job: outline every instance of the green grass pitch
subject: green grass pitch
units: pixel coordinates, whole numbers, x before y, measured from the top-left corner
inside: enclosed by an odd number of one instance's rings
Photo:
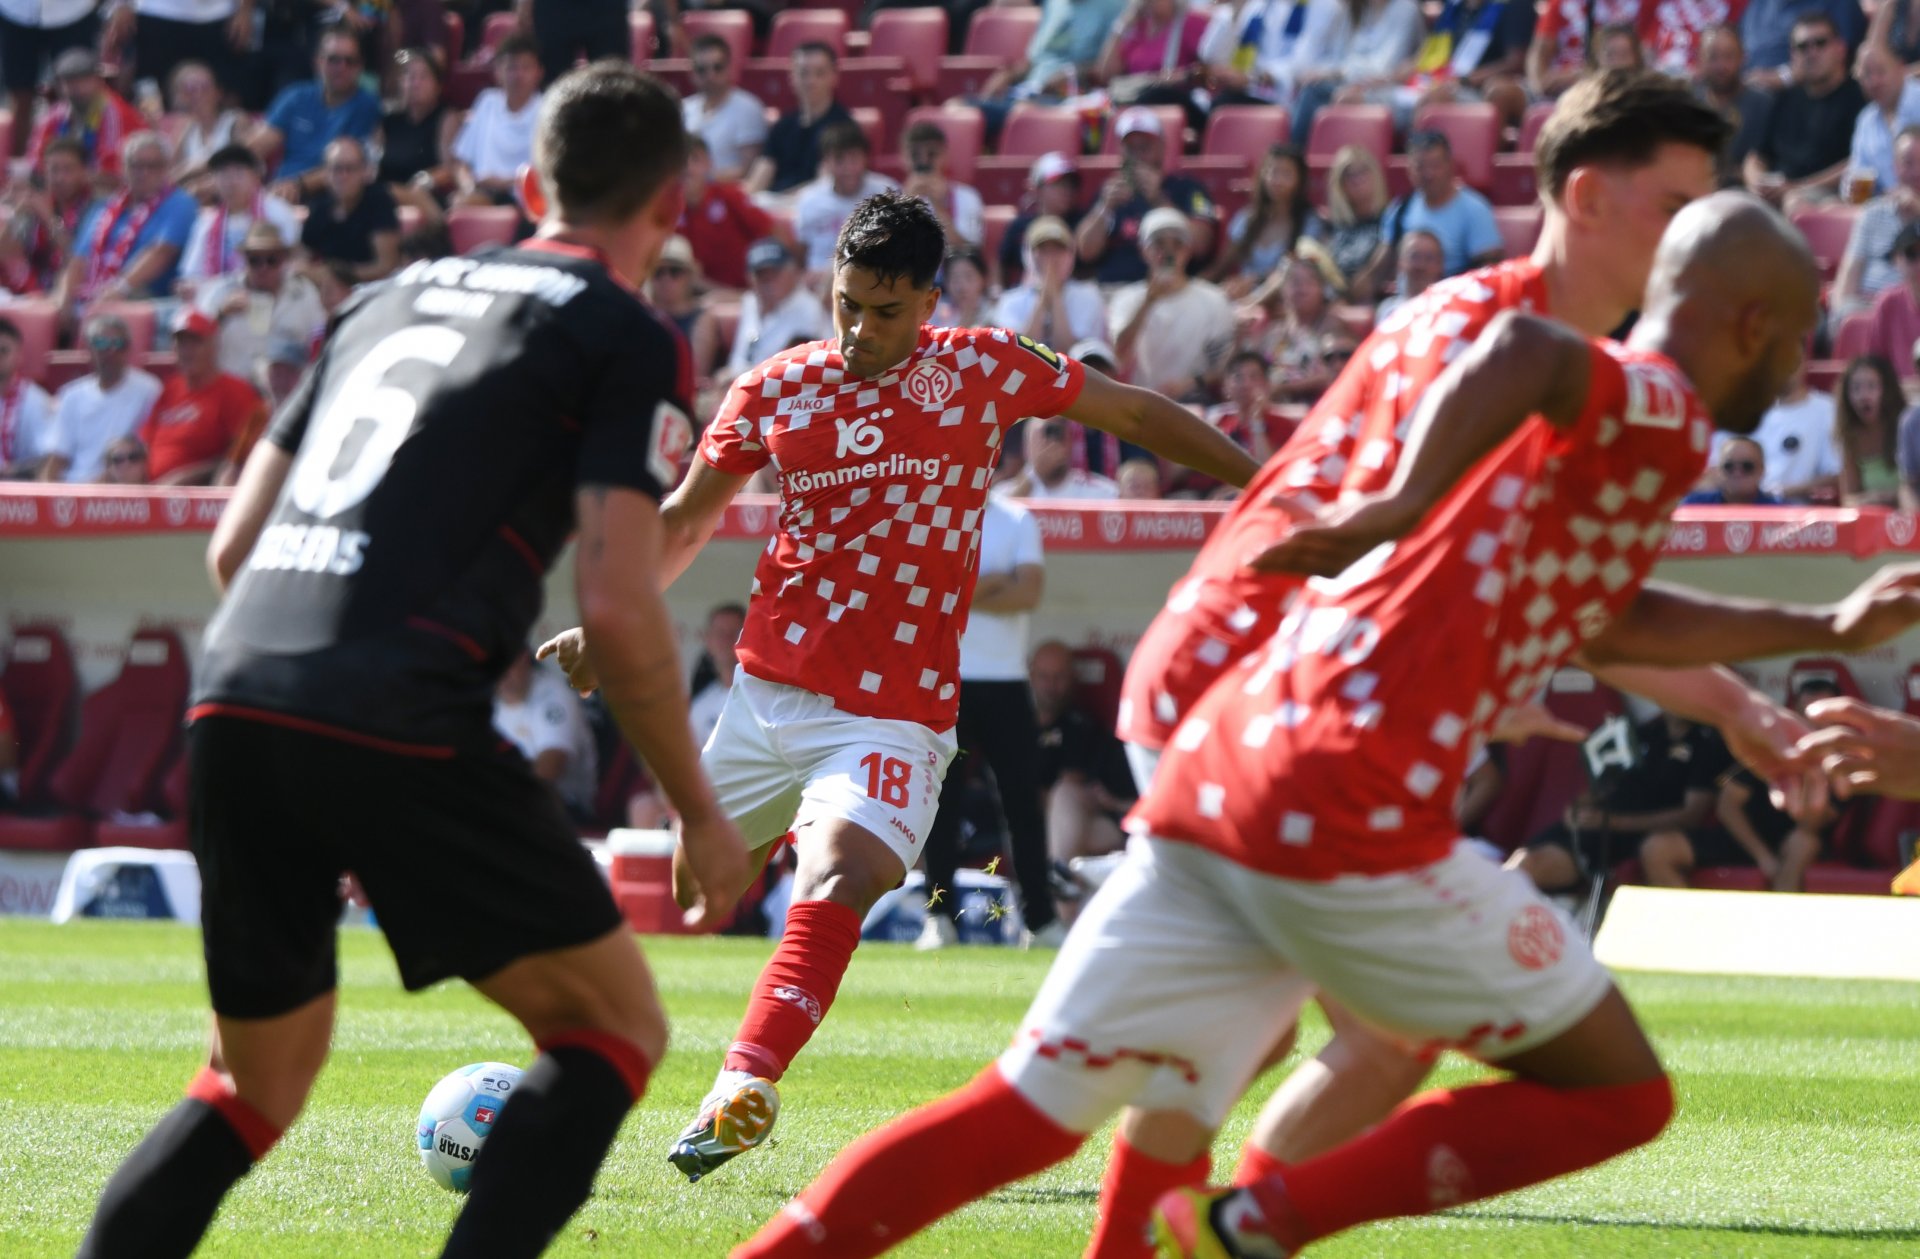
[[[1373,1226],[1311,1252],[1360,1259],[1403,1257],[1914,1256],[1920,1244],[1920,985],[1633,976],[1626,985],[1678,1079],[1682,1115],[1658,1144],[1592,1173],[1434,1218]],[[772,1142],[691,1188],[664,1163],[664,1150],[703,1094],[768,947],[755,941],[649,940],[646,945],[673,1022],[675,1046],[603,1170],[596,1194],[551,1252],[564,1256],[717,1257],[752,1231],[850,1139],[896,1113],[962,1083],[1001,1048],[1046,968],[1048,955],[972,948],[923,957],[897,945],[862,948],[831,1017],[783,1084],[784,1113]],[[196,933],[175,925],[0,921],[0,1256],[70,1256],[105,1178],[147,1127],[177,1098],[203,1052],[205,1013]],[[418,1104],[438,1076],[468,1061],[526,1061],[528,1048],[505,1017],[456,984],[407,998],[375,933],[343,932],[343,1009],[330,1065],[305,1116],[271,1157],[232,1193],[201,1255],[345,1258],[434,1254],[459,1201],[433,1186],[416,1160],[411,1133]],[[1103,1132],[1073,1161],[978,1204],[899,1249],[900,1255],[1027,1259],[1078,1255],[1088,1231],[1107,1139]],[[1256,1106],[1248,1102],[1231,1119],[1217,1152],[1228,1166]],[[1315,1048],[1326,1032],[1312,1020],[1303,1044]],[[1469,1079],[1473,1068],[1455,1063],[1441,1078]]]

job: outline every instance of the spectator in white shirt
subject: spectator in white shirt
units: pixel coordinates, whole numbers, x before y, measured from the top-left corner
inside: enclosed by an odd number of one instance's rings
[[[167,87],[171,114],[181,119],[175,156],[174,182],[199,195],[203,195],[212,157],[229,145],[245,141],[253,126],[243,111],[225,107],[218,82],[207,64],[189,60],[175,66]]]
[[[1023,283],[1002,293],[992,313],[991,323],[1023,334],[1045,345],[1069,346],[1083,340],[1107,336],[1107,309],[1097,284],[1072,278],[1076,261],[1073,232],[1063,219],[1049,215],[1036,218],[1027,227],[1023,244]]]
[[[264,171],[259,157],[244,145],[230,144],[211,155],[206,162],[215,190],[215,202],[201,211],[187,245],[180,272],[181,291],[190,296],[196,285],[241,271],[246,267],[241,245],[257,218],[271,225],[289,240],[299,237],[302,222],[294,208],[278,197],[264,192]]]
[[[1033,500],[1059,499],[1112,500],[1119,497],[1117,484],[1107,477],[1072,466],[1073,425],[1065,417],[1055,417],[1027,421],[1024,427],[1024,469],[1020,475],[1002,484],[1000,491],[1012,497]]]
[[[53,434],[53,411],[48,393],[24,374],[22,359],[23,339],[18,326],[0,315],[0,479],[32,479],[51,450]]]
[[[718,35],[702,34],[691,43],[691,68],[698,90],[683,100],[683,120],[688,131],[699,135],[706,142],[713,166],[712,179],[738,183],[764,148],[768,132],[763,101],[736,86],[730,45]]]
[[[689,718],[696,745],[704,747],[716,727],[732,685],[737,667],[736,645],[744,623],[745,609],[739,604],[729,603],[716,606],[710,611],[700,639],[704,654],[702,666],[695,671],[691,687],[692,693],[689,705]]]
[[[51,482],[96,483],[103,477],[106,450],[116,441],[137,432],[145,422],[162,389],[154,376],[131,366],[131,336],[125,321],[114,315],[100,315],[88,320],[83,331],[93,364],[93,372],[68,384],[56,394],[53,436],[40,479]]]
[[[503,676],[496,689],[493,719],[495,728],[521,751],[531,764],[535,776],[552,786],[576,820],[587,820],[592,814],[596,784],[596,755],[591,733],[578,697],[556,669],[535,664],[529,651],[522,650]]]
[[[906,175],[901,190],[928,202],[946,231],[949,246],[980,245],[984,234],[984,204],[980,193],[971,186],[952,180],[948,173],[949,149],[946,134],[936,122],[923,120],[908,126],[903,138],[903,153]]]
[[[539,88],[542,73],[537,47],[531,37],[515,35],[503,40],[494,54],[493,67],[498,87],[482,90],[456,136],[452,149],[460,191],[457,204],[515,205],[514,184],[521,168],[531,163],[535,127],[542,98]]]
[[[1139,241],[1150,271],[1147,279],[1123,287],[1109,305],[1109,321],[1121,364],[1132,382],[1177,399],[1208,391],[1219,381],[1234,343],[1235,327],[1232,304],[1220,288],[1208,281],[1188,277],[1187,265],[1191,255],[1191,225],[1186,215],[1170,207],[1157,207],[1142,218]]]
[[[865,134],[856,123],[835,123],[823,130],[820,141],[821,177],[801,190],[795,204],[795,234],[804,252],[808,274],[825,279],[831,272],[839,230],[861,200],[894,187],[891,181],[870,171],[871,150]]]
[[[749,247],[747,259],[751,288],[744,296],[732,350],[725,369],[728,377],[735,377],[772,355],[796,343],[826,338],[834,334],[831,318],[819,299],[802,285],[800,269],[784,245],[775,239],[764,239]]]
[[[241,377],[272,396],[268,369],[270,344],[277,340],[310,347],[326,322],[326,309],[314,282],[292,270],[288,241],[270,223],[256,222],[241,244],[245,269],[206,285],[196,296],[195,305],[220,323],[220,370]]]
[[[1809,389],[1804,361],[1751,437],[1763,449],[1765,474],[1759,488],[1787,502],[1838,501],[1841,461],[1835,445],[1835,403],[1830,394]]]

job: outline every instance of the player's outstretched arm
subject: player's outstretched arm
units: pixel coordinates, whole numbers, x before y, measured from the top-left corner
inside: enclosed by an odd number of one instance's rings
[[[1323,512],[1317,523],[1303,523],[1250,563],[1255,570],[1335,576],[1378,546],[1409,534],[1472,467],[1511,436],[1536,413],[1559,427],[1570,427],[1584,410],[1591,376],[1591,347],[1587,339],[1566,326],[1535,316],[1508,311],[1495,319],[1462,357],[1446,370],[1426,392],[1414,416],[1408,441],[1393,481],[1385,491]]]
[[[1062,412],[1070,419],[1101,430],[1233,486],[1244,487],[1258,469],[1258,463],[1237,444],[1183,406],[1153,391],[1118,382],[1096,371],[1087,371],[1078,398]]]
[[[208,569],[216,589],[224,593],[252,550],[279,496],[291,466],[291,455],[271,441],[261,440],[256,443],[245,464],[232,497],[213,534],[207,554]]]
[[[1884,643],[1920,622],[1920,565],[1896,565],[1881,570],[1845,598],[1833,604],[1792,604],[1711,594],[1649,581],[1634,601],[1584,650],[1595,664],[1631,663],[1677,668],[1806,652],[1856,652]]]
[[[662,513],[644,493],[588,484],[576,495],[579,530],[576,558],[577,591],[587,652],[607,707],[683,820],[682,843],[702,896],[687,917],[694,926],[720,921],[729,913],[749,878],[746,846],[731,822],[720,812],[691,733],[673,626],[661,593]]]
[[[663,501],[659,513],[662,535],[659,570],[661,589],[667,588],[681,575],[712,536],[726,509],[750,478],[721,471],[696,452],[687,476]]]

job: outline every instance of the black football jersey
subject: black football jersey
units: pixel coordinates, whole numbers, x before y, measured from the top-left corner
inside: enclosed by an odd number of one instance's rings
[[[574,493],[584,483],[631,489],[657,499],[673,484],[692,435],[685,408],[692,377],[682,340],[588,250],[537,240],[515,248],[414,264],[343,307],[316,365],[275,417],[266,438],[293,456],[287,482],[260,536],[207,632],[194,712],[227,711],[335,729],[408,748],[459,749],[490,741],[493,685],[526,640],[541,608],[543,577],[575,528]]]

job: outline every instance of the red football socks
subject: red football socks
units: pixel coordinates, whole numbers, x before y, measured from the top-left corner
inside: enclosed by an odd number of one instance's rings
[[[798,902],[790,908],[783,937],[758,979],[735,1040],[725,1056],[724,1069],[745,1071],[777,1082],[793,1059],[811,1038],[833,1001],[860,936],[861,918],[852,909],[828,900]]]
[[[1174,1164],[1150,1157],[1129,1144],[1121,1133],[1116,1130],[1110,1159],[1102,1181],[1095,1229],[1082,1259],[1152,1259],[1154,1250],[1150,1235],[1151,1212],[1160,1196],[1179,1188],[1204,1186],[1212,1164],[1209,1151],[1184,1164]]]
[[[1273,1233],[1293,1248],[1372,1220],[1429,1213],[1524,1187],[1597,1164],[1655,1138],[1673,1114],[1671,1083],[1664,1077],[1636,1084],[1580,1089],[1556,1089],[1519,1079],[1418,1094],[1377,1128],[1338,1149],[1249,1187]]]
[[[946,1214],[997,1189],[1070,1157],[1085,1138],[1058,1126],[1012,1088],[992,1065],[963,1088],[858,1140],[839,1155],[807,1189],[749,1241],[734,1251],[732,1259],[864,1259],[880,1254]]]
[[[1268,1178],[1281,1175],[1289,1170],[1290,1165],[1281,1161],[1250,1140],[1242,1149],[1240,1161],[1234,1172],[1232,1183],[1235,1187],[1245,1187]]]

